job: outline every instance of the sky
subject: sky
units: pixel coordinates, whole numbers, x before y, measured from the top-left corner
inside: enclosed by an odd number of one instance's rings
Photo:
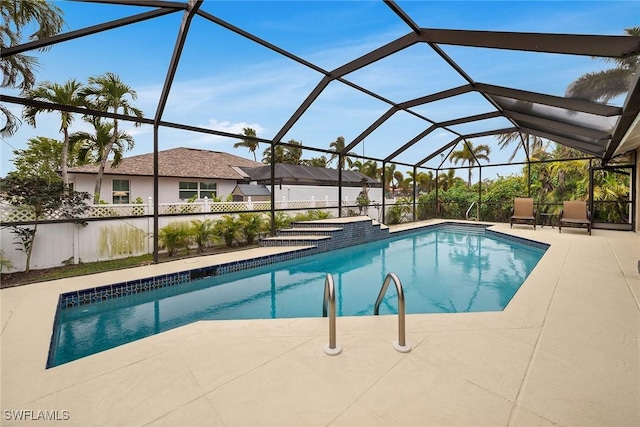
[[[273,138],[324,76],[197,15],[192,22],[162,118],[167,121],[239,134],[247,127],[255,129],[259,138]],[[330,71],[411,32],[410,28],[382,1],[205,1],[200,9],[326,70]],[[182,18],[181,12],[58,44],[43,52],[27,52],[38,57],[37,82],[48,81],[62,84],[72,78],[85,83],[89,77],[113,72],[136,91],[137,99],[131,102],[149,118],[154,118]],[[400,1],[396,3],[422,28],[585,34],[622,35],[625,28],[640,25],[640,6],[639,2],[603,1]],[[531,53],[439,45],[475,81],[564,97],[567,86],[580,75],[612,67],[603,60],[580,56]],[[345,76],[349,81],[374,92],[396,104],[467,83],[426,44],[420,43]],[[329,144],[342,135],[348,144],[389,109],[390,105],[334,80],[282,139],[299,141],[306,146],[329,149]],[[399,111],[353,150],[357,155],[384,158],[425,129],[430,124],[410,114]],[[62,1],[54,1],[64,11],[65,32],[148,11],[145,7]],[[1,141],[0,177],[12,170],[13,149],[23,149],[29,139],[40,136],[61,139],[59,113],[37,115],[35,128],[24,122],[16,134]],[[246,158],[254,158],[246,148],[233,148],[236,139],[163,128],[159,132],[160,149],[187,147],[227,152]],[[480,95],[473,93],[416,107],[412,110],[437,122],[495,110]],[[413,164],[456,137],[452,133],[440,128],[397,157],[398,162]],[[123,129],[135,138],[135,147],[124,156],[153,152],[153,127],[122,124]],[[463,134],[511,126],[506,119],[496,118],[451,128]],[[499,150],[495,137],[472,139],[473,145],[484,144],[491,146],[490,163],[505,163],[513,149]],[[518,172],[522,167],[483,168],[483,179]],[[72,124],[71,131],[89,131],[93,129],[78,116]],[[256,154],[259,162],[268,144],[261,143]],[[317,157],[323,154],[305,150],[303,158]],[[4,104],[20,116],[21,106]],[[436,158],[426,165],[436,167],[442,159]],[[3,94],[20,95],[16,90],[4,89]],[[623,96],[609,103],[623,105]],[[523,152],[514,161],[524,161]]]

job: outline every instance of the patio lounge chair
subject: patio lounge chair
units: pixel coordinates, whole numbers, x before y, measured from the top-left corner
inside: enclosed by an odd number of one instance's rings
[[[536,230],[536,210],[534,207],[533,198],[514,198],[514,206],[511,210],[510,223],[510,229],[514,223],[531,223]]]
[[[591,226],[590,213],[587,209],[587,203],[584,201],[563,201],[563,209],[560,213],[559,218],[559,232],[561,232],[562,226],[575,227],[586,227],[590,236],[591,234]]]

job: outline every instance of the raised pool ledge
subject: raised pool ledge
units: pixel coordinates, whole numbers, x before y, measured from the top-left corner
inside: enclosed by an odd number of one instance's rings
[[[173,273],[154,276],[97,287],[78,290],[60,294],[57,305],[58,309],[71,308],[144,292],[189,283],[194,280],[231,273],[304,257],[318,252],[312,247],[306,247],[282,253],[262,256],[212,265]]]

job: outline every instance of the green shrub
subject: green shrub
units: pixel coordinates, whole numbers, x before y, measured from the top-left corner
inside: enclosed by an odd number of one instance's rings
[[[159,230],[158,238],[164,248],[166,248],[169,256],[174,256],[177,250],[184,248],[188,254],[188,246],[191,234],[189,223],[185,222],[176,222],[171,223]]]
[[[298,213],[293,217],[293,221],[301,222],[304,221],[309,221],[321,219],[326,219],[331,217],[331,213],[328,211],[322,211],[318,209],[313,210],[309,210],[305,213]]]
[[[214,228],[214,234],[219,237],[225,242],[226,246],[231,247],[236,240],[242,236],[242,232],[241,227],[239,220],[235,217],[231,215],[225,215],[215,223]]]
[[[262,233],[266,232],[267,228],[267,224],[263,215],[254,213],[243,213],[239,215],[239,221],[241,230],[246,240],[247,244],[253,244],[254,240]]]
[[[417,220],[425,220],[436,216],[435,201],[435,190],[427,194],[423,194],[419,195],[417,202]]]
[[[286,213],[280,212],[276,212],[274,221],[276,230],[287,228],[290,226],[292,220]],[[270,227],[270,216],[268,216],[269,221],[267,222],[269,223],[268,227]]]
[[[214,220],[208,219],[204,221],[198,220],[191,220],[191,234],[193,241],[197,244],[199,253],[202,253],[204,249],[215,235],[214,230]]]
[[[370,199],[365,191],[361,191],[357,197],[356,202],[359,208],[359,214],[362,215],[363,213],[366,214],[368,207],[370,203]]]
[[[397,199],[396,203],[388,210],[385,216],[385,224],[398,224],[404,220],[411,212],[412,208],[410,198],[400,198],[402,199]]]

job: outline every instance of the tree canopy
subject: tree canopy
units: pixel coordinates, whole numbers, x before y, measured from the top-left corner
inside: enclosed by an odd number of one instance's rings
[[[23,43],[25,38],[29,41],[35,41],[56,35],[62,30],[64,24],[63,13],[61,9],[51,2],[39,0],[23,0],[17,1],[1,0],[0,6],[3,22],[0,40],[2,50]],[[39,63],[35,57],[23,54],[15,54],[0,59],[0,66],[3,76],[1,88],[17,88],[23,91],[29,90],[34,85],[36,80],[34,70]],[[17,131],[20,125],[20,120],[6,107],[0,103],[0,111],[6,120],[0,131],[0,136],[9,137]],[[35,29],[31,34],[25,35],[24,30]],[[41,52],[48,48],[40,48]]]

